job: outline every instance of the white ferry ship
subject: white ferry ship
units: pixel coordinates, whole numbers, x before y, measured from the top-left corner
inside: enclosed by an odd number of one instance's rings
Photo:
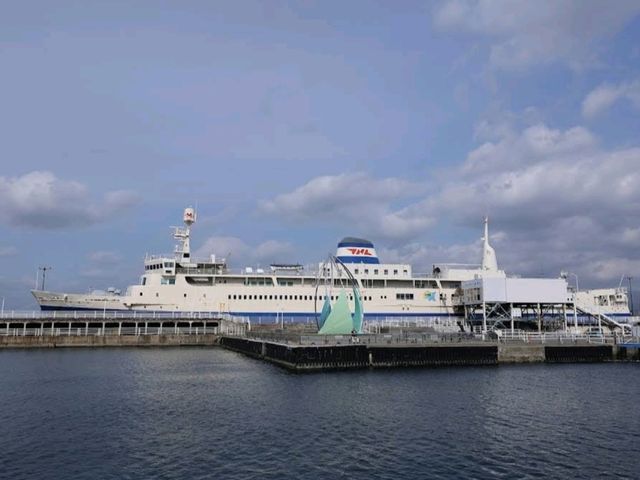
[[[85,309],[101,311],[121,310],[167,312],[216,312],[248,317],[254,322],[272,322],[313,321],[328,291],[317,287],[323,263],[310,270],[298,264],[273,264],[267,269],[249,267],[235,272],[228,268],[225,260],[212,256],[204,261],[191,258],[190,237],[196,214],[192,207],[184,210],[184,227],[174,227],[173,236],[178,242],[173,255],[147,256],[144,261],[144,272],[138,284],[128,287],[124,296],[115,290],[85,294],[32,290],[42,310],[78,310]],[[495,252],[488,241],[488,222],[485,218],[482,265],[434,264],[432,274],[415,274],[409,264],[381,263],[371,242],[362,238],[346,237],[338,243],[336,256],[350,271],[357,281],[362,296],[365,320],[409,318],[428,319],[433,326],[457,328],[464,315],[461,296],[461,282],[481,277],[494,276],[506,277],[504,271],[498,269]],[[629,317],[626,289],[581,290],[579,297],[582,303],[597,306],[602,313],[614,317]],[[338,288],[341,271],[329,281]]]

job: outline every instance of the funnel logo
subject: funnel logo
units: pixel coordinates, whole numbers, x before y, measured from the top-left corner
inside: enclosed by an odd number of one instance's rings
[[[357,255],[372,256],[372,254],[369,249],[365,248],[347,248],[348,251],[353,255]]]

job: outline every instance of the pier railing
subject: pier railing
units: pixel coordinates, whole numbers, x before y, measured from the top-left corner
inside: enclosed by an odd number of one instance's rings
[[[106,310],[102,311],[92,310],[58,311],[54,310],[48,311],[7,311],[0,312],[0,321],[43,320],[96,319],[121,320],[125,321],[130,320],[146,320],[197,319],[201,320],[210,319],[214,320],[223,319],[229,321],[240,321],[249,322],[246,317],[235,316],[227,313],[188,311],[173,312],[141,311],[134,310],[130,311],[120,311]]]
[[[19,336],[23,337],[64,336],[99,336],[188,335],[244,335],[251,326],[248,318],[209,312],[97,312],[93,311],[51,312],[17,312],[4,312],[0,317],[0,337]]]
[[[491,343],[518,344],[567,345],[577,344],[610,345],[633,342],[633,337],[616,335],[587,335],[564,332],[532,333],[528,332],[503,333],[500,337],[488,334],[456,333],[428,333],[406,332],[376,333],[367,333],[355,336],[349,335],[334,335],[300,334],[277,332],[252,331],[247,332],[246,337],[290,345],[345,345],[350,344],[385,345],[445,344],[446,345]]]

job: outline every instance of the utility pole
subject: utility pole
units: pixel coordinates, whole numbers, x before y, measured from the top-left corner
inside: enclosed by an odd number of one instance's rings
[[[632,317],[634,314],[634,309],[632,293],[632,287],[631,282],[633,278],[634,277],[628,276],[627,279],[628,279],[629,289],[629,294],[630,312]]]
[[[38,271],[42,271],[42,275],[41,290],[44,291],[45,289],[46,272],[52,269],[52,267],[44,266],[38,267]]]

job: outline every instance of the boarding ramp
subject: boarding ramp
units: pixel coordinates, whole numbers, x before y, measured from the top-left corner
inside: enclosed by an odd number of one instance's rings
[[[601,322],[611,328],[619,328],[621,332],[631,334],[631,326],[627,324],[623,324],[611,317],[598,311],[592,305],[588,305],[582,302],[577,301],[575,305],[576,310],[582,314],[590,316],[596,319],[600,319]]]

